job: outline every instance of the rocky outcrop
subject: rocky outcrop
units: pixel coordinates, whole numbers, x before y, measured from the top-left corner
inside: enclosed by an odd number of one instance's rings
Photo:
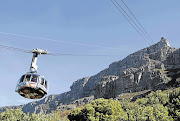
[[[46,113],[50,113],[53,110],[59,109],[61,110],[65,108],[68,109],[74,108],[75,106],[87,103],[96,98],[115,98],[122,93],[136,92],[138,91],[159,89],[163,89],[169,86],[175,86],[179,85],[180,79],[179,74],[180,76],[180,49],[178,49],[171,47],[167,39],[162,38],[158,43],[149,47],[143,49],[128,56],[124,59],[110,64],[108,68],[104,70],[93,76],[80,79],[74,82],[71,87],[71,91],[56,95],[52,95],[48,96],[40,101],[29,103],[25,105],[21,106],[24,112]]]

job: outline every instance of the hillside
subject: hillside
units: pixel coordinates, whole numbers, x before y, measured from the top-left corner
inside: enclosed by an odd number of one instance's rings
[[[123,95],[123,99],[118,100],[116,99],[106,99],[102,98],[96,99],[87,104],[79,106],[76,108],[72,110],[66,110],[62,111],[58,110],[53,111],[49,114],[33,114],[25,113],[20,109],[9,109],[11,110],[6,109],[6,111],[2,113],[0,113],[0,120],[7,121],[7,120],[14,121],[138,121],[148,121],[179,121],[180,119],[180,87],[178,88],[170,88],[166,90],[160,91],[162,90],[152,91],[144,97],[136,99],[135,101],[128,99],[127,95],[131,97],[137,94],[138,94],[138,92],[134,93],[127,93],[126,92],[125,97]]]
[[[158,90],[156,92],[152,91],[147,95],[143,98],[140,98],[135,101],[130,100],[126,99],[120,100],[121,101],[110,99],[105,99],[101,98],[94,100],[90,103],[75,109],[74,109],[69,113],[68,118],[71,121],[179,121],[180,119],[180,88],[171,89],[173,88],[164,91]]]
[[[108,68],[91,77],[86,77],[78,80],[73,83],[70,91],[57,95],[51,95],[39,101],[29,103],[24,105],[18,106],[4,107],[0,108],[0,112],[5,111],[5,108],[14,109],[18,108],[22,108],[23,112],[28,113],[26,112],[34,113],[32,112],[45,114],[49,113],[53,110],[60,109],[71,109],[76,107],[76,106],[88,103],[97,98],[113,98],[122,99],[122,93],[129,93],[134,94],[137,92],[142,92],[136,94],[137,96],[148,91],[143,92],[144,90],[150,90],[165,89],[171,87],[178,87],[180,83],[180,49],[178,49],[171,47],[167,39],[162,38],[158,43],[149,47],[145,48],[127,56],[125,59],[110,64]]]

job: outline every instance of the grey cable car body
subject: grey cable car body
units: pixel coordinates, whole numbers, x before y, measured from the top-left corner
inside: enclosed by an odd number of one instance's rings
[[[30,68],[30,72],[27,73],[22,76],[19,80],[16,87],[15,91],[19,93],[22,96],[26,98],[33,99],[39,99],[43,97],[47,94],[47,80],[44,78],[45,77],[38,74],[37,73],[37,68],[38,66],[36,64],[38,55],[44,54],[48,54],[47,50],[35,49],[33,49],[33,50],[29,52],[33,53],[33,56]]]

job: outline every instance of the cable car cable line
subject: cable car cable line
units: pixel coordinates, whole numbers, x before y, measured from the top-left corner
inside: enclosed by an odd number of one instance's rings
[[[10,50],[22,52],[27,53],[29,53],[29,50],[23,49],[20,48],[7,46],[0,44],[0,48],[6,49],[7,51],[7,49]]]
[[[36,37],[29,36],[25,35],[17,34],[2,32],[0,32],[0,34],[8,35],[13,36],[21,37],[35,39],[40,40],[44,40],[54,42],[62,43],[71,44],[83,46],[95,47],[98,48],[113,49],[120,49],[122,48],[117,48],[102,46],[90,44],[78,43],[74,42],[66,41],[59,40],[46,38]]]
[[[71,54],[65,53],[67,54],[63,53],[50,53],[46,55],[59,56],[101,56],[101,57],[105,56],[103,57],[108,56],[112,56],[110,57],[115,56],[121,56],[119,55],[97,55],[83,54]]]
[[[125,3],[123,0],[121,0],[131,14],[134,18],[144,31],[151,40],[153,43],[154,41],[151,37],[147,32],[146,30],[142,25],[137,19],[130,9],[129,8]]]
[[[141,32],[149,41],[149,38],[146,34],[135,22],[127,13],[116,0],[114,0],[121,9],[126,15],[133,23]],[[150,41],[152,41],[151,38]]]
[[[99,57],[108,56],[121,56],[119,55],[98,55],[84,54],[78,54],[64,53],[46,53],[46,55],[55,56],[101,56]],[[5,48],[6,50],[17,51],[27,53],[34,53],[32,49],[32,51],[28,50],[15,47],[8,46],[0,44],[0,48]]]
[[[113,4],[119,11],[126,19],[130,24],[139,34],[149,45],[151,45],[144,37],[137,29],[130,21],[119,8],[112,0],[110,0]]]

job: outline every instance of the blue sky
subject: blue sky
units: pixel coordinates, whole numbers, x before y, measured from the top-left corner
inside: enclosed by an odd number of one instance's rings
[[[39,48],[46,49],[54,53],[67,53],[113,55],[118,55],[120,56],[106,57],[93,57],[57,56],[39,56],[37,64],[39,73],[45,76],[49,84],[49,91],[48,95],[53,94],[59,94],[66,91],[69,91],[72,83],[78,79],[83,77],[95,75],[100,71],[108,67],[112,62],[117,61],[138,50],[149,46],[132,27],[109,0],[45,0],[18,0],[14,1],[6,0],[0,0],[0,44],[26,49],[30,50],[34,48]],[[180,17],[179,10],[180,12],[180,0],[135,0],[124,0],[124,1],[136,16],[141,23],[151,36],[155,42],[158,42],[162,36],[168,39],[173,47],[179,48],[180,43],[179,39]],[[29,54],[5,50],[0,48],[0,66],[1,64],[0,79],[1,84],[0,87],[0,107],[5,106],[25,104],[33,100],[25,99],[14,92],[16,84],[21,75],[29,71],[29,67],[31,62],[32,54]],[[114,48],[114,49],[91,47],[50,41],[3,34],[1,32],[44,38],[48,38],[62,41],[95,45]]]

